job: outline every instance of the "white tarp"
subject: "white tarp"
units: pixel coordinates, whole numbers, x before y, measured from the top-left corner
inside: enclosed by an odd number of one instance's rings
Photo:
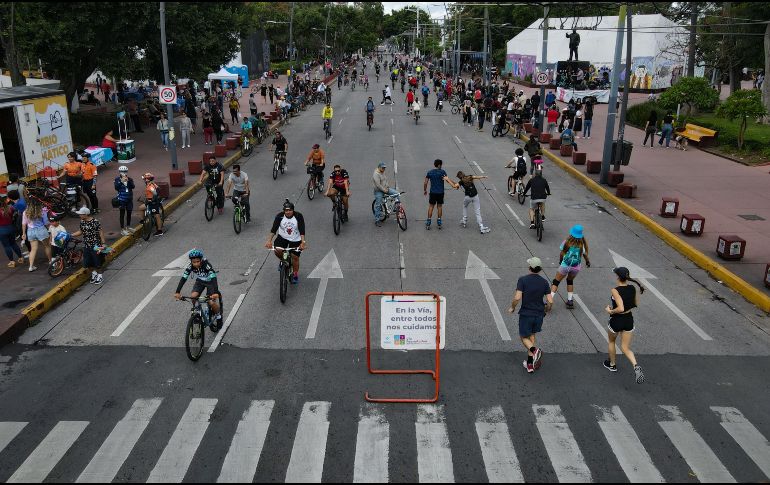
[[[632,88],[664,88],[680,77],[686,64],[686,53],[681,46],[686,45],[688,30],[659,14],[633,15],[632,54]],[[618,16],[602,17],[549,18],[547,63],[552,70],[556,61],[566,61],[569,57],[569,40],[566,36],[575,28],[580,35],[581,41],[578,50],[580,60],[589,61],[597,71],[602,67],[612,68],[617,32]],[[516,66],[515,72],[522,72],[521,78],[531,75],[533,70],[537,70],[542,60],[542,18],[507,42],[508,71],[514,71],[510,66]],[[621,64],[625,67],[625,54],[624,50]],[[537,62],[537,68],[532,65]]]
[[[610,90],[575,90],[558,87],[556,91],[557,100],[567,103],[572,99],[584,99],[587,97],[594,97],[598,103],[609,103],[610,95]]]
[[[230,80],[237,81],[238,74],[234,74],[227,71],[222,67],[219,72],[209,74],[208,77],[209,80]]]

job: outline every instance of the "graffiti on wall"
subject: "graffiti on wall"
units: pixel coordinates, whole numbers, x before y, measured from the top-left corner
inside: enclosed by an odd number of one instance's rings
[[[506,61],[505,72],[509,74],[514,78],[520,79],[524,79],[531,76],[535,72],[536,56],[532,55],[511,54],[507,54]]]

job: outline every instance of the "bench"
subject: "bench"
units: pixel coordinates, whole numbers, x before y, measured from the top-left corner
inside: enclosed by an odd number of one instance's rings
[[[709,129],[696,125],[687,123],[685,126],[685,130],[680,132],[675,132],[675,135],[679,135],[684,137],[699,144],[699,146],[707,146],[712,144],[717,135],[717,131]]]

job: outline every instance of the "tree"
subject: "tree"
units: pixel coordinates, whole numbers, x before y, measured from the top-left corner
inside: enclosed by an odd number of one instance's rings
[[[4,52],[4,57],[8,68],[10,72],[12,86],[21,86],[25,85],[25,79],[19,67],[18,56],[15,40],[15,6],[13,2],[0,4],[0,45]]]
[[[718,116],[732,120],[739,118],[740,122],[738,137],[738,149],[743,148],[748,119],[756,119],[764,116],[768,113],[763,105],[760,92],[756,90],[739,90],[729,96],[719,107],[717,111]]]
[[[672,111],[676,110],[678,105],[681,104],[685,106],[684,115],[692,114],[696,109],[703,110],[711,110],[716,106],[719,100],[719,96],[718,92],[711,88],[708,81],[704,78],[682,77],[671,87],[661,94],[659,101],[662,107]]]

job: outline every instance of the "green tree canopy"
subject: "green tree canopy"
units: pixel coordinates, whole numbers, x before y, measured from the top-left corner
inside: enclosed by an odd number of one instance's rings
[[[757,119],[766,115],[767,111],[763,105],[760,91],[756,90],[739,90],[729,96],[719,107],[717,111],[717,115],[731,120],[738,118],[740,123],[738,138],[738,148],[741,149],[744,143],[748,119]]]
[[[659,102],[664,108],[674,111],[680,103],[685,106],[684,115],[691,113],[694,109],[707,110],[711,110],[715,108],[719,100],[719,96],[718,92],[710,87],[709,81],[704,78],[682,77],[677,82],[660,95]]]

